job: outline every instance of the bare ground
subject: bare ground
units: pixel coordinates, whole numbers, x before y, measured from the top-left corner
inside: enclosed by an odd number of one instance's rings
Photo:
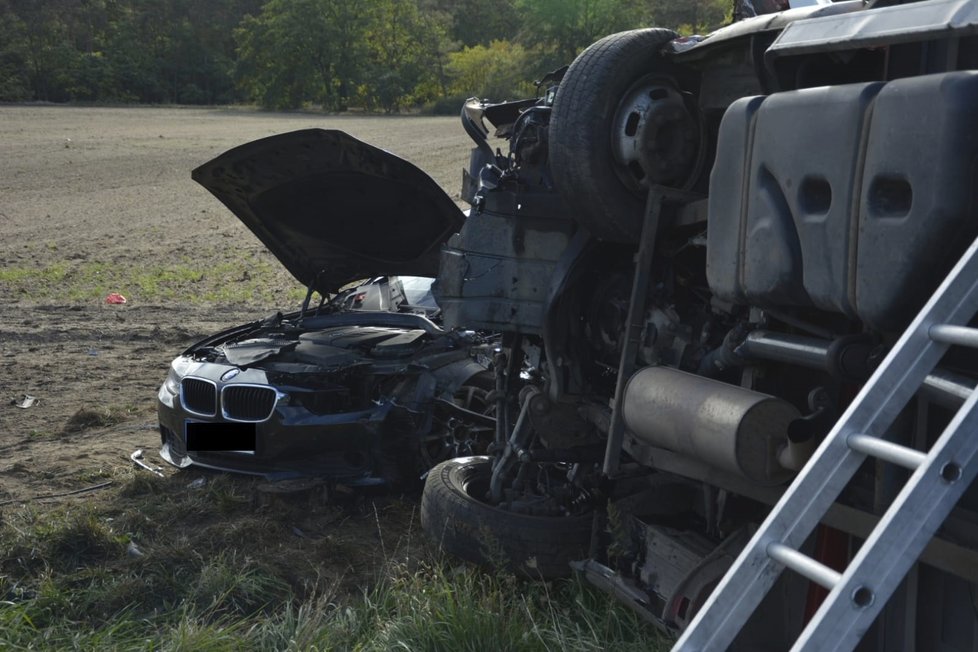
[[[0,502],[8,510],[50,494],[58,494],[133,477],[129,453],[142,448],[151,463],[167,466],[156,456],[155,394],[171,358],[199,337],[289,306],[253,297],[228,306],[202,302],[191,282],[165,295],[119,281],[142,269],[165,270],[170,262],[213,265],[271,259],[254,237],[209,194],[190,180],[190,170],[229,148],[271,134],[311,127],[338,128],[416,163],[455,197],[469,144],[456,118],[327,116],[307,114],[269,114],[240,109],[24,107],[0,106]],[[259,285],[285,290],[297,284],[271,264]],[[167,484],[183,487],[201,473],[163,468]],[[97,277],[100,269],[120,287],[100,285],[97,279],[72,279],[72,272],[84,268]],[[98,502],[101,490],[45,500]],[[125,306],[104,303],[106,290],[122,292],[129,301]],[[29,409],[15,406],[26,393],[38,399]],[[72,295],[61,289],[71,279]]]

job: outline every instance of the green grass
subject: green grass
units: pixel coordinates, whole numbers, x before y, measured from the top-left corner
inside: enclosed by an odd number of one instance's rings
[[[36,598],[0,604],[0,649],[83,648],[193,650],[265,649],[482,651],[487,650],[665,650],[669,642],[627,610],[574,579],[548,584],[528,584],[507,575],[494,575],[440,561],[413,567],[392,565],[381,583],[353,598],[342,599],[328,593],[299,598],[289,592],[284,582],[229,555],[202,565],[197,576],[187,578],[179,595],[147,580],[144,574],[95,572],[67,587],[49,582]],[[145,613],[145,591],[168,596],[166,607],[152,613]]]
[[[298,303],[304,296],[304,289],[270,256],[227,259],[227,252],[204,251],[195,259],[187,258],[162,264],[146,264],[138,259],[119,262],[87,261],[72,263],[62,261],[40,266],[0,266],[0,293],[34,302],[53,301],[67,301],[78,303],[101,301],[111,292],[120,292],[130,301],[146,304],[157,304],[178,302],[196,304],[256,304],[288,306]]]
[[[395,566],[377,588],[366,594],[361,604],[328,630],[333,638],[327,646],[339,649],[402,650],[652,650],[663,647],[665,643],[633,614],[574,579],[553,583],[527,583],[505,573],[486,574],[441,561],[416,567]]]
[[[409,506],[395,500],[357,512],[330,507],[318,516],[356,528],[320,527],[320,536],[299,538],[292,534],[292,524],[311,515],[308,505],[257,507],[251,497],[258,481],[210,474],[204,487],[190,487],[191,474],[180,474],[164,479],[145,473],[131,473],[100,495],[100,502],[72,506],[7,508],[0,529],[0,649],[234,650],[249,649],[302,650],[481,650],[665,650],[669,643],[629,610],[576,579],[546,583],[526,582],[506,573],[488,573],[424,551]],[[398,519],[409,521],[397,537],[383,529]]]
[[[41,268],[33,267],[12,267],[0,268],[0,283],[8,284],[13,287],[35,284],[46,286],[59,283],[65,280],[69,273],[69,264],[62,262],[58,262]]]

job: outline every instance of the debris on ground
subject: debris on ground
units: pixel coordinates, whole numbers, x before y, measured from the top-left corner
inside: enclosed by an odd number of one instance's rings
[[[165,477],[162,471],[161,467],[151,465],[143,460],[143,449],[138,449],[130,455],[130,459],[138,466],[155,474],[161,477]]]
[[[31,407],[37,404],[38,398],[32,395],[28,394],[23,394],[23,398],[19,401],[11,401],[19,408],[26,409]]]

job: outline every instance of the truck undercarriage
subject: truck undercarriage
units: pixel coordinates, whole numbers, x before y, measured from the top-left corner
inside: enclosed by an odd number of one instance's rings
[[[447,324],[504,333],[494,361],[496,433],[488,455],[447,461],[429,472],[421,511],[424,529],[446,551],[478,563],[504,566],[531,577],[556,577],[575,569],[672,633],[685,631],[770,511],[861,393],[871,389],[908,326],[977,236],[978,2],[929,0],[907,4],[844,2],[749,18],[702,39],[681,39],[668,30],[648,29],[611,35],[589,47],[538,99],[495,104],[470,99],[463,110],[463,125],[476,143],[462,189],[471,215],[444,248],[435,292]],[[860,650],[978,650],[978,493],[962,486],[963,495],[906,578],[860,638]],[[799,548],[823,568],[842,570],[907,483],[913,451],[902,457],[864,457]],[[926,453],[978,382],[978,357],[955,339],[883,427],[890,442]],[[729,649],[786,649],[815,615],[827,592],[813,577],[782,572]],[[950,484],[975,475],[960,459]],[[836,649],[824,639],[807,638],[808,649]],[[508,151],[492,146],[487,120]],[[681,649],[716,649],[686,639]]]

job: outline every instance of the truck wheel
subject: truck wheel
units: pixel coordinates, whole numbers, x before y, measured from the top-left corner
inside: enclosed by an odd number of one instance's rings
[[[612,34],[592,44],[573,61],[557,89],[550,122],[550,160],[555,184],[567,206],[575,207],[577,221],[599,238],[617,241],[634,241],[640,231],[649,186],[684,187],[691,178],[698,156],[699,125],[675,82],[677,68],[659,54],[661,47],[678,35],[667,29],[650,28]]]
[[[447,553],[477,564],[504,569],[535,579],[549,579],[568,576],[570,572],[569,562],[585,558],[590,541],[592,518],[591,514],[563,517],[534,516],[507,511],[484,503],[482,497],[488,490],[491,471],[490,458],[481,456],[449,460],[438,465],[428,474],[422,498],[421,513],[422,527],[430,539]]]

